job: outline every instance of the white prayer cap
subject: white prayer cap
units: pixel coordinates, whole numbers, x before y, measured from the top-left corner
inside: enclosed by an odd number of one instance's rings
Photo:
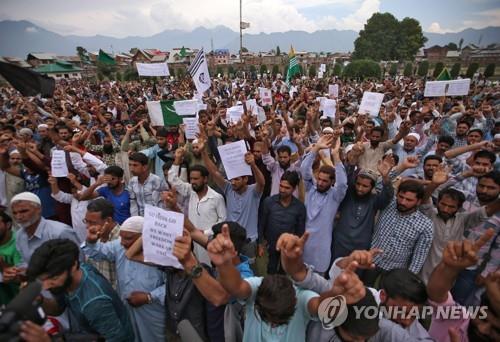
[[[333,134],[334,132],[333,128],[329,127],[325,127],[322,131],[323,134]]]
[[[19,201],[27,201],[38,204],[40,207],[41,205],[41,201],[39,197],[35,194],[31,192],[23,192],[14,196],[11,200],[11,206],[14,202]]]
[[[24,135],[34,136],[33,135],[33,131],[31,129],[27,128],[22,128],[19,130],[19,134]]]
[[[500,133],[498,133],[494,135],[494,139],[500,139]]]
[[[37,127],[38,129],[43,128],[48,128],[48,125],[46,124],[39,124]]]
[[[143,228],[144,218],[141,216],[132,216],[124,221],[120,227],[120,231],[124,231],[138,233],[142,233]]]
[[[420,135],[417,133],[416,133],[412,132],[414,133],[410,133],[406,136],[408,137],[411,136],[415,138],[417,141],[418,143],[420,140]]]
[[[20,152],[16,149],[13,150],[9,152],[9,156],[13,154],[20,154]]]
[[[353,149],[354,145],[355,144],[351,144],[347,145],[344,149],[344,153],[346,154],[348,153]]]

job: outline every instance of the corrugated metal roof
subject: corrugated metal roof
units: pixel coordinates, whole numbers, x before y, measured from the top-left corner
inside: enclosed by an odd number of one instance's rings
[[[78,72],[82,71],[82,69],[71,64],[71,63],[63,61],[57,61],[56,63],[46,64],[34,69],[33,70],[40,73],[67,73]]]

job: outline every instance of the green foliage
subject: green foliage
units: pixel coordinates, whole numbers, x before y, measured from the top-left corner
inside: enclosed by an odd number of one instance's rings
[[[496,66],[495,63],[489,63],[485,69],[484,74],[484,75],[487,79],[495,74],[495,70]]]
[[[279,46],[277,46],[276,49],[276,54],[277,56],[281,55],[281,51]]]
[[[102,82],[104,79],[105,78],[103,74],[101,73],[103,72],[98,71],[96,75],[97,76],[97,80],[100,82]]]
[[[177,78],[181,78],[184,77],[185,73],[186,75],[186,70],[183,68],[179,68],[176,70],[176,74]]]
[[[423,77],[427,76],[429,69],[429,62],[427,61],[422,61],[421,63],[420,61],[417,72],[418,76]]]
[[[314,78],[317,74],[316,68],[315,65],[310,65],[309,70],[309,76],[310,78]]]
[[[273,65],[272,70],[272,75],[274,76],[278,74],[279,72],[279,66],[277,65]]]
[[[118,81],[123,81],[123,76],[121,72],[119,71],[117,71],[115,75],[115,80]]]
[[[461,64],[459,63],[455,63],[452,67],[450,71],[450,74],[453,79],[456,79],[459,74],[460,74]]]
[[[394,77],[395,76],[397,75],[398,71],[398,63],[392,63],[390,66],[389,75]]]
[[[479,68],[479,64],[477,63],[471,63],[468,68],[466,72],[466,77],[468,78],[472,78],[478,69]]]
[[[140,77],[139,76],[136,69],[132,67],[128,67],[124,72],[122,77],[124,81],[131,81],[136,80]]]
[[[218,65],[216,68],[216,77],[219,74],[221,74],[222,77],[224,75],[224,71],[222,66]]]
[[[299,73],[300,75],[304,75],[304,72],[303,68],[301,64],[298,64],[299,69]]]
[[[406,64],[403,73],[403,74],[405,77],[409,77],[413,76],[413,64],[409,62],[407,63]]]
[[[261,65],[260,68],[259,74],[260,72],[260,74],[264,74],[267,73],[267,66],[265,65]]]
[[[455,51],[459,50],[458,49],[458,47],[456,43],[452,42],[449,42],[447,46],[448,50]]]
[[[444,64],[442,62],[438,62],[435,66],[433,73],[433,77],[435,78],[439,76],[439,75],[442,71],[444,68]]]
[[[111,79],[114,72],[116,72],[116,66],[103,63],[98,61],[97,64],[97,72],[99,72],[109,79]]]
[[[333,70],[333,75],[337,76],[341,76],[343,68],[343,66],[342,64],[337,62],[338,63],[335,63]]]
[[[458,49],[459,51],[463,48],[462,47],[464,40],[465,39],[461,38],[458,45]]]
[[[254,65],[250,65],[249,72],[252,73],[256,73],[256,67]]]
[[[235,74],[235,70],[233,66],[230,65],[228,68],[228,74],[233,75]]]
[[[391,13],[375,13],[367,22],[354,43],[355,47],[352,57],[354,59],[371,59],[375,61],[386,60],[413,60],[417,52],[424,44],[428,40],[423,35],[422,29],[419,22],[412,18],[405,18],[399,22]]]
[[[380,78],[381,74],[381,70],[379,64],[371,60],[354,60],[345,67],[343,71],[343,76],[345,77],[358,78],[362,79],[367,78]]]
[[[246,47],[242,47],[242,52],[246,52],[244,53],[248,52],[248,49]]]

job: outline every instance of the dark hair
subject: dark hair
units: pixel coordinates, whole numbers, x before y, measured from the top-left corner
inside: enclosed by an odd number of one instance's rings
[[[357,177],[370,180],[370,183],[373,189],[374,185],[375,187],[376,182],[373,178],[369,177],[369,176],[362,173],[359,173],[357,176]]]
[[[490,160],[491,164],[494,164],[496,160],[496,156],[493,152],[486,150],[479,150],[481,151],[477,151],[474,155],[474,161],[479,158],[486,158]]]
[[[190,169],[189,171],[190,173],[194,171],[197,172],[201,172],[199,173],[203,176],[201,177],[208,177],[209,175],[209,173],[206,167],[202,165],[193,165]]]
[[[160,127],[156,132],[156,136],[162,137],[166,137],[168,134],[168,130],[164,127]]]
[[[424,162],[424,166],[425,164],[428,160],[436,160],[440,163],[442,163],[442,157],[441,157],[437,155],[427,155],[429,156],[425,157]]]
[[[69,127],[65,125],[59,125],[61,126],[56,126],[55,129],[58,134],[61,131],[59,130],[65,129],[69,131],[71,134],[71,131]]]
[[[109,166],[104,170],[104,174],[106,174],[111,175],[115,177],[122,178],[124,174],[124,170],[121,167],[117,166]]]
[[[470,129],[467,134],[468,136],[471,133],[476,132],[480,133],[480,134],[482,138],[484,134],[482,130],[478,128],[472,128],[474,129]]]
[[[417,110],[412,110],[409,114],[409,116],[414,116],[419,113],[421,112]]]
[[[458,202],[458,209],[462,206],[465,201],[465,196],[462,192],[457,190],[453,188],[446,188],[442,190],[441,190],[438,195],[438,201],[440,201],[444,196],[448,196],[449,197],[453,200]]]
[[[344,128],[348,128],[353,129],[355,128],[355,125],[353,123],[349,122],[348,122],[342,126],[344,126]],[[373,130],[375,127],[372,129]]]
[[[297,298],[296,297],[296,293],[292,282],[286,275],[275,274],[264,277],[257,291],[254,305],[256,312],[258,312],[261,319],[267,322],[272,322],[278,324],[287,324],[294,314],[295,312]]]
[[[329,175],[331,181],[335,180],[335,170],[332,166],[326,165],[322,165],[319,169],[319,173],[325,173]]]
[[[112,202],[103,198],[99,198],[90,202],[87,206],[87,211],[94,212],[99,212],[102,219],[105,219],[109,217],[112,217],[114,212],[114,206]]]
[[[8,130],[12,132],[12,133],[16,133],[17,130],[16,130],[15,126],[11,125],[6,125],[2,127],[2,130]]]
[[[147,165],[149,161],[148,157],[144,154],[139,152],[134,152],[136,153],[132,153],[129,157],[129,161],[134,161],[139,163],[143,165]]]
[[[212,230],[214,234],[214,237],[221,233],[222,226],[227,223],[229,230],[230,238],[234,246],[237,253],[240,254],[243,248],[246,243],[247,236],[246,229],[236,222],[230,221],[226,221],[215,224],[213,227],[212,225]]]
[[[30,260],[27,270],[27,276],[29,281],[34,281],[39,276],[43,274],[47,274],[51,277],[59,275],[68,270],[77,262],[78,264],[79,253],[79,249],[75,242],[68,239],[53,239],[45,242],[35,250]]]
[[[423,185],[413,180],[406,180],[401,183],[398,189],[398,193],[403,192],[411,192],[416,194],[417,199],[422,199],[424,195],[424,189]]]
[[[478,181],[479,181],[484,178],[492,179],[496,184],[500,186],[500,171],[494,170],[490,172],[479,177],[478,176]]]
[[[376,334],[379,329],[379,322],[380,318],[379,315],[374,315],[373,318],[368,318],[367,315],[361,315],[358,318],[356,312],[360,309],[364,309],[368,307],[377,307],[378,305],[370,289],[365,287],[366,293],[364,297],[356,303],[347,305],[347,317],[341,327],[349,333],[355,336],[368,338]]]
[[[438,140],[438,143],[447,143],[448,145],[453,146],[455,142],[455,141],[451,136],[443,135],[445,136],[440,136]]]
[[[384,290],[389,298],[400,298],[409,301],[418,305],[424,304],[427,301],[428,297],[425,284],[420,278],[408,269],[393,269],[383,275],[381,279],[380,288]]]
[[[372,133],[375,132],[380,132],[382,136],[383,134],[384,136],[385,131],[384,128],[383,128],[379,126],[375,126],[377,127],[373,127],[371,131]]]
[[[458,121],[456,125],[459,126],[457,125],[463,124],[467,125],[470,130],[471,125],[472,126],[471,122],[470,122],[467,120],[462,119]]]
[[[277,154],[283,153],[285,152],[289,154],[287,155],[291,155],[292,151],[291,153],[291,148],[289,146],[285,145],[282,145],[277,148]]]
[[[282,176],[280,180],[282,181],[286,181],[294,188],[298,185],[300,181],[300,177],[298,173],[295,171],[289,171],[287,170]]]
[[[8,224],[6,223],[10,223],[12,222],[12,218],[6,213],[2,211],[0,211],[0,218],[2,222]]]

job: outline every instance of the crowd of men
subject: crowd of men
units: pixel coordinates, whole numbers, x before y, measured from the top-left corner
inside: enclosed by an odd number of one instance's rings
[[[44,289],[37,300],[50,318],[42,327],[26,320],[20,327],[20,337],[27,341],[72,340],[141,341],[177,341],[188,332],[206,341],[500,341],[500,86],[483,80],[473,80],[468,97],[424,98],[425,79],[397,77],[378,81],[302,78],[288,85],[278,78],[216,78],[201,100],[208,106],[197,113],[199,132],[194,140],[186,138],[184,125],[151,126],[146,101],[192,99],[196,94],[190,79],[130,82],[60,81],[52,98],[24,97],[8,86],[0,89],[0,304],[9,304],[26,282],[41,281]],[[184,214],[184,233],[175,239],[173,253],[183,268],[166,267],[144,262],[142,234],[146,204]],[[243,157],[252,174],[227,179],[218,146],[243,140],[249,150]],[[439,308],[487,306],[486,315],[475,317],[463,309],[458,316],[414,315],[425,307]],[[364,91],[384,93],[384,100],[377,116],[358,110]],[[67,177],[52,176],[51,159],[55,151],[63,151],[69,173]],[[358,315],[360,308],[396,308],[397,315]],[[346,307],[336,314],[322,303],[342,294]],[[324,115],[319,97],[336,99],[335,116]],[[272,89],[272,106],[262,106],[258,87]],[[242,104],[245,112],[238,121],[230,120],[227,109]],[[328,84],[338,84],[338,97],[329,96]],[[261,109],[247,108],[246,101],[253,99]],[[337,316],[344,315],[336,327],[328,326]]]

